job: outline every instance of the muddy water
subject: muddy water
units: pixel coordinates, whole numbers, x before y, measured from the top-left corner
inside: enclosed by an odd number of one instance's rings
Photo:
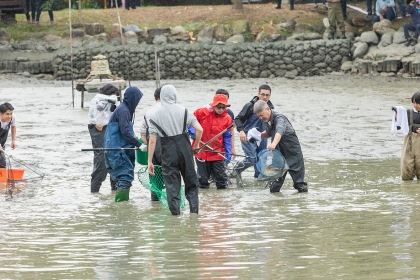
[[[0,100],[12,102],[19,121],[18,134],[18,149],[7,153],[45,172],[45,178],[36,188],[36,196],[0,200],[0,279],[143,279],[162,278],[185,279],[235,278],[244,279],[285,279],[319,277],[334,279],[418,279],[420,258],[420,188],[417,182],[402,182],[399,177],[399,158],[403,139],[401,135],[395,137],[390,134],[391,105],[411,106],[408,97],[417,90],[417,83],[413,81],[328,76],[290,81],[283,79],[263,80],[169,81],[178,88],[180,103],[192,110],[208,103],[217,88],[224,87],[231,93],[232,110],[237,113],[256,92],[259,85],[266,82],[273,88],[272,100],[277,109],[288,116],[296,130],[304,152],[309,193],[297,194],[289,177],[280,193],[272,194],[261,184],[253,180],[251,171],[245,173],[245,188],[232,187],[223,191],[214,188],[200,191],[200,213],[197,217],[185,211],[176,218],[157,203],[149,202],[149,192],[135,180],[129,203],[114,203],[109,184],[105,183],[99,194],[89,194],[92,154],[79,151],[91,146],[87,127],[87,108],[80,109],[80,94],[76,92],[75,108],[71,107],[71,89],[69,83],[55,82],[44,84],[38,81],[3,77],[1,81]],[[135,127],[137,132],[140,118],[153,103],[154,82],[132,82],[146,93],[137,110]],[[237,153],[242,152],[237,142]]]

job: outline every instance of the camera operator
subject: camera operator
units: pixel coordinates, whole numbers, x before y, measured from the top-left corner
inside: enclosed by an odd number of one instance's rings
[[[104,148],[104,137],[111,114],[116,108],[118,100],[119,90],[114,86],[110,84],[107,84],[101,88],[99,93],[91,100],[89,114],[89,123],[88,127],[92,142],[92,148]],[[99,192],[102,182],[105,181],[107,174],[107,170],[105,164],[104,151],[94,151],[93,170],[91,177],[91,193]],[[111,178],[111,190],[115,190],[115,183]]]

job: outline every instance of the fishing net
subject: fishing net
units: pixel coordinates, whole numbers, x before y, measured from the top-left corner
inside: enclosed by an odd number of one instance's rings
[[[259,181],[272,181],[277,179],[285,174],[289,168],[286,161],[284,157],[280,152],[280,151],[276,149],[272,151],[268,150],[269,149],[265,149],[258,153],[258,160],[256,166],[260,174],[258,178]]]
[[[2,194],[8,199],[15,197],[33,197],[36,193],[36,191],[39,181],[43,179],[44,175],[43,173],[38,171],[32,167],[28,166],[25,162],[5,153],[6,152],[0,152],[0,156],[4,157],[6,164],[6,168],[0,168],[0,194]]]
[[[164,208],[169,209],[166,192],[162,172],[162,167],[157,165],[154,166],[155,175],[150,175],[147,170],[147,166],[141,167],[138,173],[138,178],[141,184],[148,189],[156,194],[160,202]],[[181,185],[181,192],[180,196],[181,196],[180,206],[182,209],[185,208],[185,200],[184,189]]]

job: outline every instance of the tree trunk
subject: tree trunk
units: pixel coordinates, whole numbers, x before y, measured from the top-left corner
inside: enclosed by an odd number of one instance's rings
[[[242,0],[233,0],[233,9],[234,9],[238,10],[243,9],[243,5]]]

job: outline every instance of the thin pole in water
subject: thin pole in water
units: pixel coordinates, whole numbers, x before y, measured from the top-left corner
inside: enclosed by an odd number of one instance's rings
[[[72,30],[71,13],[71,0],[68,1],[69,5],[69,19],[70,37],[70,53],[71,71],[71,78],[72,96],[72,104],[74,108],[74,101],[75,95],[74,95],[73,70],[73,60],[72,37]]]
[[[130,88],[131,86],[130,79],[131,81],[130,74],[130,68],[131,68],[129,63],[127,63],[127,57],[125,47],[125,42],[122,30],[121,20],[120,19],[120,15],[118,7],[117,0],[114,0],[117,11],[118,19],[120,28],[120,32],[122,43],[122,45],[124,53],[126,64],[129,66],[127,67],[126,67],[128,79],[129,85]]]

